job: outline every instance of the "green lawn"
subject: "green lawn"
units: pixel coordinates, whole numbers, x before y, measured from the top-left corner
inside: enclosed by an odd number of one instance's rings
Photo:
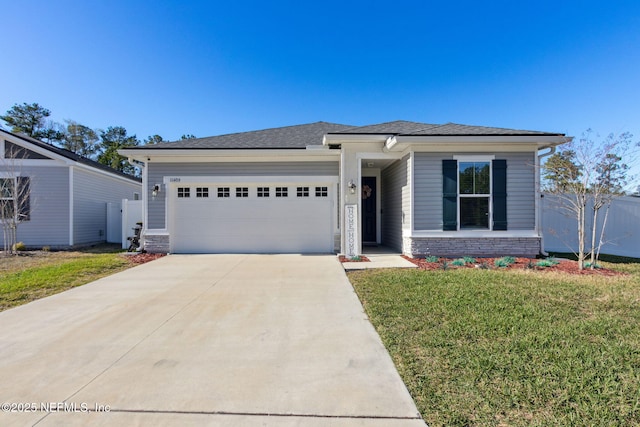
[[[607,265],[633,273],[628,276],[615,277],[573,276],[557,273],[525,271],[492,271],[471,269],[427,272],[415,270],[373,270],[349,273],[350,278],[368,314],[391,354],[425,421],[431,426],[628,426],[640,425],[640,264]]]
[[[122,256],[116,253],[100,253],[104,251],[89,250],[81,252],[24,253],[17,256],[0,257],[0,311],[19,305],[78,286],[82,285],[130,267],[130,262]]]

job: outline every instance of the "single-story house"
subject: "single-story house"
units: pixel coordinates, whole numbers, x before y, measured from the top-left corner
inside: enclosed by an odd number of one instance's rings
[[[59,249],[100,243],[106,241],[107,213],[107,203],[120,203],[122,199],[135,199],[140,197],[142,190],[141,180],[125,174],[69,151],[21,134],[17,134],[0,129],[0,181],[4,190],[0,197],[9,206],[13,197],[19,197],[23,200],[17,213],[22,220],[17,229],[17,241],[22,242],[28,247],[40,248],[44,246]]]
[[[569,139],[563,134],[452,124],[439,125],[402,121],[360,127],[322,122],[172,142],[123,149],[119,152],[142,167],[144,211],[144,246],[150,252],[193,253],[321,253],[336,252],[351,256],[360,254],[364,245],[384,245],[410,256],[439,255],[537,255],[541,250],[539,171],[540,158]]]

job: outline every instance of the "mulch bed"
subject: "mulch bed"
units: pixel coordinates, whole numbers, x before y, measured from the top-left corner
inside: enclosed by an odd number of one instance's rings
[[[359,258],[360,259],[354,260],[356,259],[351,259],[341,255],[340,257],[339,255],[339,261],[343,263],[348,262],[370,262],[370,260],[365,256],[360,255]]]
[[[132,255],[128,255],[127,258],[131,263],[137,264],[141,264],[149,262],[165,256],[166,254],[159,253],[159,254],[153,253],[155,254],[147,253],[139,253]]]
[[[439,258],[439,262],[428,262],[423,258],[411,258],[403,255],[402,257],[416,265],[423,270],[441,270],[443,261],[448,261],[448,269],[475,268],[479,268],[483,264],[492,270],[518,270],[541,271],[550,271],[561,272],[570,274],[589,275],[614,276],[626,275],[624,273],[605,268],[589,269],[579,270],[578,265],[576,261],[558,259],[559,264],[548,267],[540,267],[534,265],[539,259],[523,258],[516,258],[516,262],[506,267],[499,267],[495,265],[495,261],[500,258],[476,258],[476,264],[466,264],[463,266],[456,266],[451,263],[455,258]],[[534,264],[533,268],[528,268],[530,261]]]

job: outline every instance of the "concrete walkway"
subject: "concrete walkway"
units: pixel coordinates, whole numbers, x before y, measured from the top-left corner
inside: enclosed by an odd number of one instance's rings
[[[10,402],[23,412],[0,412],[0,425],[77,426],[85,425],[222,426],[424,426],[412,400],[334,256],[267,255],[174,255],[146,264],[72,290],[0,313],[0,402]]]
[[[358,270],[384,268],[417,268],[417,266],[411,262],[403,258],[401,253],[384,246],[365,246],[363,249],[363,255],[368,258],[370,262],[347,262],[343,263],[344,269],[348,271],[353,270]]]

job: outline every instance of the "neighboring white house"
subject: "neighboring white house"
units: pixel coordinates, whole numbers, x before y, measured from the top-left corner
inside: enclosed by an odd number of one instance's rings
[[[364,245],[385,245],[411,256],[438,255],[537,255],[541,250],[541,231],[539,225],[539,157],[541,152],[570,140],[564,134],[451,124],[438,125],[403,121],[358,127],[322,122],[121,149],[119,153],[143,166],[144,236],[145,249],[151,252],[200,253],[248,252],[253,253],[318,253],[339,252],[350,256],[360,254]]]
[[[53,248],[65,248],[102,242],[106,241],[107,213],[107,203],[139,198],[142,189],[140,180],[68,151],[21,134],[16,134],[0,129],[0,179],[15,179],[18,185],[29,185],[29,203],[25,205],[23,214],[28,220],[19,224],[17,240],[30,247],[49,246]]]

